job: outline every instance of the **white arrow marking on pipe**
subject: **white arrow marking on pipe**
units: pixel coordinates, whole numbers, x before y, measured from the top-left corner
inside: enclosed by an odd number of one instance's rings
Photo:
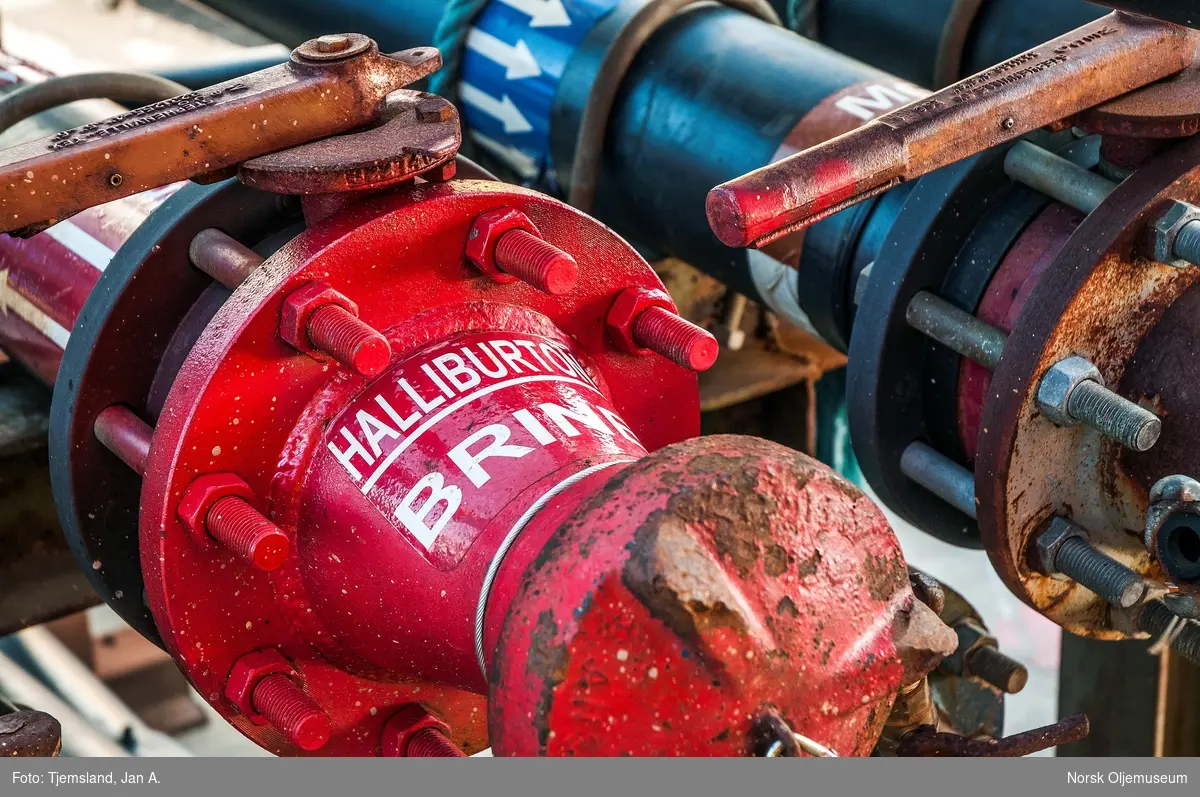
[[[536,77],[543,72],[524,40],[519,40],[513,45],[474,27],[469,33],[466,43],[467,48],[476,52],[506,68],[506,79],[511,80]]]
[[[487,136],[471,131],[469,134],[472,140],[482,148],[506,163],[523,179],[532,179],[538,176],[540,170],[534,158],[523,151],[516,148],[507,146]]]
[[[104,271],[109,263],[116,254],[113,250],[87,232],[68,220],[59,223],[45,230],[45,234],[54,239],[100,271]]]
[[[51,318],[31,301],[8,285],[8,269],[0,270],[0,313],[7,316],[10,311],[43,334],[61,348],[65,350],[69,339],[69,331]]]
[[[572,25],[571,18],[561,0],[500,0],[504,5],[530,16],[530,27],[560,27]]]
[[[523,115],[507,94],[498,99],[467,83],[460,83],[460,89],[459,96],[464,102],[501,121],[506,133],[521,133],[533,131],[533,127]]]

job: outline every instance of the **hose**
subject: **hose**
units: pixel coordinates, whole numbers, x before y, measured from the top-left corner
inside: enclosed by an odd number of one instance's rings
[[[171,80],[150,74],[127,72],[99,72],[72,75],[48,79],[44,82],[26,85],[0,99],[0,134],[28,117],[78,100],[107,99],[130,108],[135,108],[172,98],[188,92],[187,88]]]

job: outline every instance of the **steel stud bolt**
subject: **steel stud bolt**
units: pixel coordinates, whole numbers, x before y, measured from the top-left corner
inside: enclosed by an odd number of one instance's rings
[[[544,292],[553,295],[562,295],[570,292],[575,286],[578,276],[578,265],[570,254],[525,230],[515,229],[505,233],[497,240],[494,253],[495,263],[500,270],[514,276]]]
[[[1075,580],[1109,603],[1122,608],[1132,608],[1146,595],[1147,584],[1141,576],[1091,545],[1087,540],[1085,530],[1065,519],[1057,516],[1036,540],[1042,567],[1048,574],[1061,573]]]
[[[1162,637],[1176,617],[1168,606],[1157,600],[1148,602],[1137,615],[1137,627],[1142,631],[1156,637]],[[1172,647],[1177,653],[1192,663],[1200,664],[1200,625],[1191,620],[1179,620],[1185,624],[1173,640]]]
[[[695,371],[705,371],[713,365],[719,352],[719,345],[714,336],[701,327],[661,307],[652,307],[642,312],[635,320],[632,329],[634,339],[637,344],[653,351],[682,366]]]
[[[1141,452],[1149,450],[1157,441],[1161,433],[1161,420],[1153,413],[1104,387],[1098,369],[1084,357],[1072,356],[1060,361],[1046,371],[1039,385],[1037,395],[1038,406],[1049,420],[1059,426],[1068,426],[1078,423],[1083,423],[1133,450]]]
[[[290,541],[286,534],[245,500],[236,496],[227,496],[215,502],[207,514],[205,523],[209,534],[219,541],[227,548],[263,571],[272,571],[278,569],[286,559],[290,548]]]
[[[969,653],[965,660],[966,667],[970,675],[978,678],[1008,694],[1016,694],[1024,688],[1028,679],[1028,670],[1020,663],[990,645],[981,645]]]
[[[310,317],[305,330],[310,342],[315,349],[329,355],[346,367],[366,377],[372,377],[383,371],[390,361],[391,355],[390,345],[383,335],[341,306],[332,304],[317,309]]]
[[[275,727],[284,733],[292,743],[306,751],[318,750],[327,743],[332,733],[332,723],[327,714],[286,675],[277,673],[262,678],[254,688],[252,695],[253,707]]]

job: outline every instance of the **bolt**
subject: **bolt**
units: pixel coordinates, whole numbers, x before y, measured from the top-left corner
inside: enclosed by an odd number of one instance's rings
[[[1185,619],[1176,621],[1177,616],[1161,601],[1155,600],[1147,603],[1138,614],[1137,621],[1138,630],[1156,637],[1161,637],[1173,622],[1184,622],[1183,628],[1174,637],[1172,644],[1173,649],[1184,658],[1193,663],[1200,664],[1200,625],[1193,621]]]
[[[1008,694],[1018,694],[1026,685],[1028,678],[1028,671],[1023,665],[990,645],[981,645],[970,652],[965,660],[966,669],[970,675],[978,678]]]
[[[719,352],[719,345],[714,336],[702,328],[662,307],[650,307],[639,314],[634,322],[632,331],[635,343],[694,371],[705,371],[713,365]]]
[[[330,304],[318,309],[311,315],[305,328],[309,341],[314,348],[332,357],[345,366],[366,377],[372,377],[384,370],[390,361],[391,355],[390,345],[384,336],[341,306]]]
[[[206,516],[205,523],[207,532],[227,548],[248,561],[260,570],[271,571],[280,568],[289,553],[290,541],[287,535],[243,498],[235,496],[227,496],[215,502]]]
[[[562,295],[571,291],[575,286],[578,276],[578,265],[571,255],[528,231],[520,229],[513,229],[503,234],[497,241],[494,252],[495,265],[502,271],[513,275],[541,290],[552,295]]]
[[[903,450],[900,466],[901,471],[906,477],[919,484],[961,512],[974,519],[977,512],[976,503],[975,480],[973,472],[924,443],[915,441]]]
[[[338,53],[347,50],[351,45],[351,39],[347,36],[343,34],[335,34],[331,35],[325,35],[316,39],[316,48],[318,52],[326,54]]]
[[[189,258],[195,266],[218,282],[231,289],[235,289],[257,268],[262,264],[264,258],[220,230],[210,228],[200,231],[189,244]]]
[[[292,743],[306,751],[317,750],[327,743],[332,733],[332,724],[327,714],[286,675],[275,673],[262,678],[254,688],[252,699],[253,706],[274,726],[284,733]]]
[[[1161,433],[1161,420],[1151,412],[1104,387],[1098,369],[1084,357],[1070,356],[1058,362],[1046,371],[1038,387],[1037,400],[1039,408],[1050,421],[1060,426],[1068,426],[1081,422],[1136,451],[1147,451],[1154,445]]]
[[[1070,415],[1134,451],[1145,452],[1154,446],[1161,433],[1161,420],[1151,412],[1093,381],[1083,381],[1073,390],[1068,400],[1067,408]]]
[[[927,291],[921,291],[914,296],[906,310],[906,319],[909,325],[956,352],[990,369],[994,369],[998,363],[1007,341],[1007,335],[1002,331],[984,322],[947,301]]]
[[[404,752],[405,757],[465,757],[465,753],[438,729],[430,727],[420,730],[410,738]]]
[[[99,442],[132,469],[140,475],[144,475],[148,459],[154,431],[149,425],[128,408],[120,405],[111,405],[98,414],[94,423],[94,433]]]
[[[1174,253],[1178,259],[1185,260],[1193,264],[1200,264],[1200,221],[1194,220],[1184,225],[1178,232],[1174,244]]]
[[[1075,580],[1109,603],[1124,608],[1131,608],[1146,595],[1147,585],[1141,576],[1097,549],[1080,536],[1073,536],[1062,541],[1054,556],[1053,569]],[[1057,517],[1056,521],[1070,522]],[[1051,530],[1044,534],[1058,533]]]

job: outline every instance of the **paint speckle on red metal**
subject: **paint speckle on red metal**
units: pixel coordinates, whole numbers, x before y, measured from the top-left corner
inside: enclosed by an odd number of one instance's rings
[[[645,261],[606,228],[559,202],[525,190],[493,183],[458,181],[421,185],[352,206],[292,241],[255,271],[214,317],[183,366],[160,415],[144,488],[140,546],[149,602],[169,650],[202,694],[242,732],[273,752],[296,754],[302,750],[270,726],[256,726],[223,696],[225,679],[237,657],[254,650],[276,648],[292,663],[303,691],[329,715],[334,732],[320,755],[377,755],[384,724],[400,705],[418,704],[448,723],[451,740],[469,754],[487,746],[483,681],[472,653],[471,622],[482,578],[496,547],[525,507],[579,468],[637,456],[698,433],[696,375],[663,359],[632,356],[611,347],[604,321],[619,285],[662,290]],[[327,448],[348,445],[339,430],[357,417],[343,412],[399,389],[395,380],[443,355],[477,344],[473,337],[545,339],[573,354],[591,379],[542,399],[531,391],[471,404],[471,412],[513,414],[525,394],[539,404],[587,398],[596,408],[609,407],[641,444],[636,447],[609,421],[610,438],[576,423],[582,434],[545,446],[566,452],[547,470],[509,468],[479,490],[516,490],[496,517],[479,517],[475,540],[430,554],[377,507]],[[263,574],[217,546],[199,547],[176,515],[179,498],[195,477],[218,472],[237,472],[264,501],[264,512],[294,540],[289,560],[275,573]],[[394,352],[392,368],[372,382],[299,353],[277,335],[285,296],[313,281],[322,281],[357,304],[360,319],[386,334]],[[571,293],[554,297],[521,282],[498,284],[462,259],[469,231],[481,212],[509,206],[531,218],[545,239],[577,258],[581,277]],[[467,429],[467,415],[449,415],[394,462],[444,462],[452,429]],[[443,627],[436,645],[407,643]],[[430,382],[420,384],[424,401],[435,401]],[[600,450],[577,448],[586,434]],[[463,491],[476,489],[459,476]]]
[[[488,707],[494,753],[503,755],[753,755],[753,724],[763,710],[776,708],[793,729],[845,755],[868,755],[885,721],[905,670],[893,641],[893,625],[915,602],[895,537],[878,509],[854,487],[803,455],[762,440],[713,435],[662,449],[615,475],[556,530],[528,568],[501,567],[497,583],[520,584],[506,613],[501,602],[489,607],[487,645],[493,698]]]

